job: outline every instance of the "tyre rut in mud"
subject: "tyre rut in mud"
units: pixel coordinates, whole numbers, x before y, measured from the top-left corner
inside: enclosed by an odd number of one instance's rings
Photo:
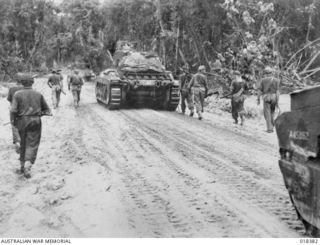
[[[264,212],[271,214],[287,224],[290,229],[298,232],[301,236],[305,235],[303,226],[301,222],[297,220],[296,214],[286,193],[280,193],[269,186],[250,177],[250,173],[243,172],[239,166],[246,167],[247,170],[254,169],[250,162],[240,162],[230,154],[216,150],[214,145],[196,136],[190,135],[183,137],[175,129],[168,127],[168,124],[163,125],[159,121],[160,128],[155,130],[145,121],[141,120],[130,113],[125,113],[129,121],[136,124],[142,125],[140,128],[153,139],[159,140],[168,146],[172,146],[174,150],[182,153],[188,159],[185,164],[196,165],[219,183],[223,184],[231,195],[240,199],[245,196],[244,202],[251,206],[255,207]],[[162,149],[154,149],[160,151]]]
[[[124,204],[129,207],[128,211],[132,217],[128,223],[137,228],[140,223],[140,229],[145,229],[142,233],[160,237],[170,234],[174,236],[192,237],[201,234],[210,234],[210,229],[217,231],[220,236],[232,237],[232,225],[236,231],[242,234],[253,234],[258,237],[272,235],[269,228],[261,222],[253,222],[245,215],[237,213],[236,208],[229,206],[225,200],[206,189],[207,184],[193,174],[186,172],[184,167],[180,166],[171,156],[170,152],[161,151],[162,147],[170,147],[162,137],[155,138],[146,131],[137,126],[142,124],[126,116],[126,111],[117,112],[112,114],[124,125],[117,125],[116,132],[125,125],[126,129],[122,132],[119,141],[108,142],[109,134],[106,130],[105,125],[109,119],[104,120],[97,112],[91,111],[90,116],[95,122],[95,126],[100,132],[101,139],[105,144],[106,149],[110,149],[112,161],[116,164],[117,171],[122,180],[123,186],[118,188],[122,190],[121,195]],[[187,164],[194,164],[200,159],[191,159]],[[155,155],[159,156],[157,162],[150,161]],[[218,213],[227,212],[221,216],[216,214],[218,208]],[[148,169],[158,169],[160,169],[149,173]],[[151,156],[146,156],[144,152],[150,152]],[[183,206],[176,205],[183,201]],[[281,235],[284,231],[275,234]],[[210,204],[205,204],[208,199]],[[99,111],[103,110],[96,107]],[[144,223],[149,225],[141,225]]]

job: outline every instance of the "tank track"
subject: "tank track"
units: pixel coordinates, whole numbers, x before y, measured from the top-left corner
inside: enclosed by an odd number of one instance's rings
[[[107,105],[110,110],[119,109],[121,105],[122,99],[121,92],[121,88],[119,87],[111,87],[110,90],[110,97],[108,102]]]
[[[169,103],[167,109],[169,111],[175,111],[179,103],[180,99],[179,88],[177,87],[172,87],[170,90],[170,98]]]

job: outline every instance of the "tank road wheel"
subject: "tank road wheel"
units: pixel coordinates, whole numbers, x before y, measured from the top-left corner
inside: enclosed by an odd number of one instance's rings
[[[109,87],[111,88],[107,91],[106,98],[106,105],[110,110],[119,109],[121,105],[122,96],[121,95],[121,88],[119,87]]]
[[[179,103],[180,99],[179,88],[177,87],[171,87],[170,92],[169,102],[167,108],[168,111],[175,111]]]

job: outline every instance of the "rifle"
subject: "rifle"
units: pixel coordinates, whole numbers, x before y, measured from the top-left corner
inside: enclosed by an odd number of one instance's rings
[[[227,98],[228,98],[233,94],[231,93],[228,94],[221,97],[220,98],[220,99]]]
[[[11,124],[11,121],[7,122],[2,125],[5,126]]]
[[[65,95],[66,95],[65,91],[60,87],[60,91]],[[48,83],[48,85],[50,88],[51,90],[53,86]]]
[[[210,92],[206,94],[205,98],[209,97],[215,94],[217,94],[219,97],[219,92],[217,91],[212,91],[214,92]]]

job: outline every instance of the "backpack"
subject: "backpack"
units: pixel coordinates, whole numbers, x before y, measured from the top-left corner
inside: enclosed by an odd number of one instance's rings
[[[82,85],[83,83],[81,78],[77,76],[72,76],[70,79],[70,83],[73,85]]]

